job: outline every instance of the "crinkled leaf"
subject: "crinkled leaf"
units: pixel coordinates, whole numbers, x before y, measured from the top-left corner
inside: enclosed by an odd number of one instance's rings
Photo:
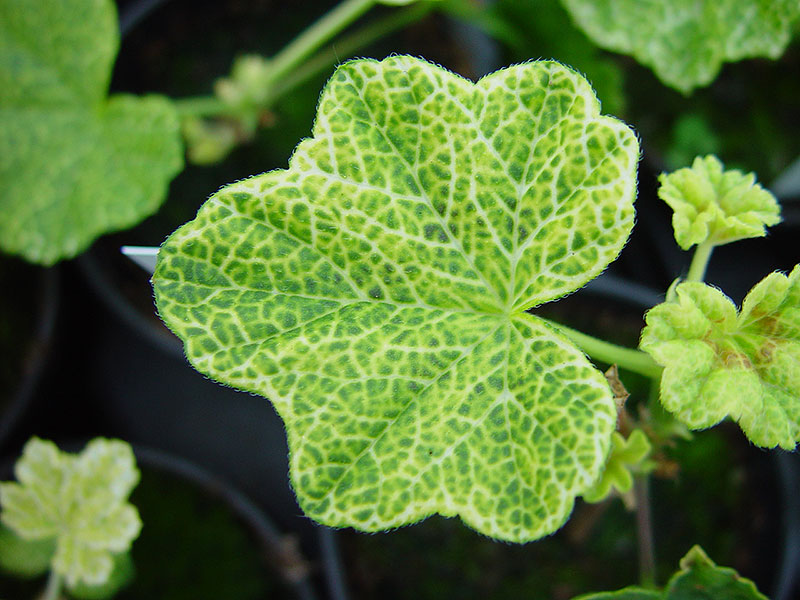
[[[177,118],[169,99],[153,96],[141,98],[120,95],[106,98],[109,77],[119,42],[115,10],[110,0],[74,0],[40,3],[23,0],[8,0],[0,4],[0,197],[0,248],[35,262],[50,264],[81,252],[100,234],[133,225],[159,208],[170,181],[182,166],[182,151]]]
[[[676,287],[677,300],[653,307],[646,315],[647,324],[642,335],[641,347],[665,368],[661,384],[661,400],[664,407],[693,429],[711,427],[726,417],[734,419],[752,442],[760,446],[793,449],[800,437],[800,264],[787,276],[773,272],[753,288],[744,300],[742,311],[738,314],[733,302],[716,289],[701,283],[687,282]]]
[[[22,538],[6,525],[0,523],[0,568],[19,577],[36,577],[45,573],[49,570],[52,557],[56,549],[55,538],[47,538],[39,540],[27,540]]]
[[[112,554],[128,550],[142,527],[136,508],[127,503],[127,497],[140,478],[132,451],[128,444],[117,440],[95,439],[78,455],[63,454],[53,443],[33,437],[26,445],[14,469],[19,481],[0,484],[0,503],[2,507],[2,521],[23,538],[32,540],[55,538],[56,548],[52,560],[53,569],[64,576],[69,585],[76,585],[80,580],[93,586],[105,583],[111,571],[113,560]]]
[[[339,67],[321,96],[313,137],[300,143],[288,166],[224,188],[203,205],[196,219],[175,232],[160,251],[154,282],[160,314],[185,343],[188,358],[199,370],[222,382],[270,397],[287,426],[293,487],[306,514],[326,524],[375,531],[414,522],[434,513],[457,516],[486,535],[522,542],[553,532],[567,518],[575,498],[599,476],[615,421],[615,407],[605,380],[580,351],[525,309],[571,292],[599,273],[618,254],[632,226],[637,140],[624,123],[599,115],[599,105],[586,80],[559,63],[533,62],[505,69],[472,83],[425,61],[400,55],[383,61],[357,60]]]
[[[665,591],[665,600],[768,600],[766,596],[760,593],[752,581],[742,577],[733,569],[717,566],[705,553],[699,546],[694,546],[681,560],[680,564],[681,570],[672,577]]]
[[[621,494],[629,492],[633,485],[633,476],[630,469],[640,466],[651,450],[651,446],[645,434],[640,429],[634,429],[627,440],[620,434],[616,432],[612,435],[612,444],[610,454],[600,479],[594,486],[582,495],[585,501],[593,503],[602,501],[615,491]]]
[[[800,4],[795,0],[655,0],[636,0],[561,0],[577,23],[599,47],[634,56],[640,63],[651,68],[664,83],[684,93],[690,93],[695,87],[707,85],[713,81],[723,63],[759,56],[776,59],[783,53],[791,38],[792,24],[800,15]]]
[[[669,174],[662,174],[659,178],[660,186],[658,194],[674,211],[672,223],[676,241],[684,250],[707,241],[716,245],[720,245],[747,238],[766,236],[766,227],[780,223],[780,207],[774,196],[755,182],[754,173],[744,174],[737,170],[723,170],[723,164],[714,156],[696,157],[691,168],[683,168]]]

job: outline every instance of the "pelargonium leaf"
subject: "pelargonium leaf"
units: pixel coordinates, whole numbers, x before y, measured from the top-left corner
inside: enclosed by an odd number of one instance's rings
[[[605,499],[614,491],[624,494],[630,491],[633,485],[633,476],[631,469],[639,466],[650,453],[651,445],[643,431],[639,429],[634,429],[627,439],[617,432],[612,433],[612,440],[611,451],[600,479],[583,496],[584,500],[591,503],[599,502]]]
[[[783,52],[791,39],[792,25],[800,15],[800,7],[795,0],[652,0],[645,2],[638,0],[561,0],[576,22],[598,45],[606,49],[634,56],[639,62],[651,68],[664,83],[684,93],[712,82],[724,62],[732,62],[751,57],[768,57],[776,60]]]
[[[739,314],[731,300],[716,289],[702,283],[688,282],[676,286],[676,300],[656,306],[646,314],[647,325],[643,331],[641,345],[664,369],[661,386],[661,403],[692,429],[708,428],[729,417],[736,421],[750,440],[760,446],[793,449],[800,438],[800,294],[800,265],[794,268],[788,277],[780,273],[771,273],[748,293]]]
[[[631,586],[617,591],[593,593],[585,594],[574,598],[573,600],[664,600],[664,595],[659,591],[649,590],[641,587]]]
[[[680,561],[681,570],[671,578],[665,590],[665,600],[705,600],[710,598],[722,600],[768,600],[766,596],[760,593],[752,581],[740,576],[734,569],[717,566],[706,554],[700,546],[694,546]]]
[[[90,442],[80,455],[62,453],[52,442],[31,438],[14,468],[18,481],[0,484],[1,521],[24,539],[33,540],[55,539],[55,551],[52,557],[52,567],[71,587],[81,581],[91,585],[101,585],[107,581],[114,563],[113,554],[128,550],[141,529],[141,522],[135,508],[126,501],[140,477],[130,445],[120,441],[98,438]]]
[[[717,566],[705,553],[700,546],[695,546],[680,560],[680,570],[675,573],[663,590],[659,591],[635,587],[629,587],[613,592],[605,592],[588,594],[577,597],[573,600],[752,600],[767,600],[766,596],[760,593],[753,582],[739,575],[734,569]]]
[[[132,226],[155,211],[164,199],[169,181],[182,168],[182,147],[176,113],[167,98],[157,96],[137,97],[122,95],[107,97],[108,82],[119,42],[114,4],[109,0],[70,0],[42,3],[8,0],[0,4],[0,208],[0,248],[37,263],[50,264],[83,251],[100,234]]]
[[[373,531],[415,522],[431,514],[456,515],[481,532],[504,540],[527,541],[552,532],[566,520],[576,497],[599,476],[617,416],[607,382],[578,349],[526,309],[571,292],[599,273],[618,254],[632,226],[638,146],[634,134],[620,121],[599,115],[599,104],[586,80],[570,69],[554,62],[533,62],[504,69],[473,83],[420,59],[397,55],[383,61],[359,60],[340,65],[322,93],[312,138],[299,143],[287,170],[276,170],[223,188],[162,246],[153,281],[160,315],[184,341],[189,361],[215,380],[269,397],[287,425],[292,480],[302,509],[322,523]]]
[[[755,175],[751,173],[745,174],[737,170],[724,170],[723,164],[714,156],[696,157],[691,168],[682,168],[672,173],[659,175],[660,186],[658,194],[674,211],[672,223],[676,241],[684,249],[707,242],[720,245],[747,238],[766,236],[766,227],[780,223],[780,207],[775,197],[755,182]]]

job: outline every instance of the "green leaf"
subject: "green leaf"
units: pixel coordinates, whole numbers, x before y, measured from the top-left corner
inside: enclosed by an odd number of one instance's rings
[[[800,16],[800,6],[796,0],[653,0],[645,2],[638,0],[561,0],[575,21],[598,45],[606,49],[634,56],[641,63],[651,68],[664,83],[686,94],[696,87],[708,85],[715,78],[723,63],[761,56],[776,59],[781,55],[790,41],[793,22]]]
[[[114,5],[108,0],[70,0],[40,4],[23,0],[8,0],[0,4],[0,179],[3,189],[0,199],[0,249],[46,265],[82,252],[100,234],[132,226],[155,211],[164,199],[169,181],[182,168],[182,149],[177,117],[169,100],[160,96],[137,97],[118,95],[107,98],[108,81],[119,42]]]
[[[638,587],[628,587],[617,591],[611,592],[592,593],[579,596],[572,600],[664,600],[663,593]]]
[[[673,575],[663,592],[634,587],[630,587],[614,592],[606,592],[583,595],[573,600],[769,600],[760,593],[753,582],[738,575],[734,569],[716,566],[699,546],[695,546],[681,559],[679,571]]]
[[[49,570],[52,557],[55,551],[55,538],[47,538],[40,540],[25,540],[4,524],[0,523],[0,568],[19,577],[30,578],[40,576]]]
[[[583,494],[584,500],[591,503],[599,502],[605,499],[615,490],[620,494],[624,494],[630,491],[633,485],[633,476],[630,469],[639,467],[651,451],[651,445],[643,431],[636,429],[631,432],[627,440],[621,434],[613,432],[611,451],[600,479],[590,490]]]
[[[760,446],[793,449],[800,438],[800,295],[800,264],[788,276],[778,273],[770,274],[749,292],[738,315],[733,302],[716,289],[701,283],[689,282],[678,285],[676,289],[677,300],[653,307],[646,315],[647,324],[642,335],[641,347],[665,368],[661,385],[661,404],[692,429],[708,428],[728,417],[736,421],[750,440]]]
[[[658,194],[673,210],[673,226],[676,242],[685,250],[694,245],[710,242],[714,245],[722,245],[738,240],[766,235],[766,227],[780,223],[780,207],[774,196],[755,182],[754,173],[744,174],[737,170],[723,170],[723,164],[714,156],[696,157],[691,168],[682,168],[670,174],[659,175],[660,188]]]
[[[760,593],[753,582],[740,576],[734,569],[716,566],[699,546],[694,546],[680,561],[681,571],[673,576],[665,590],[665,600],[768,600],[766,596]]]
[[[189,361],[215,380],[269,397],[287,426],[293,487],[306,514],[323,523],[375,531],[418,521],[433,513],[460,518],[486,535],[522,543],[548,534],[563,524],[578,496],[599,476],[617,416],[607,381],[570,342],[525,310],[573,291],[599,273],[618,254],[632,226],[638,146],[634,134],[621,122],[601,115],[589,84],[572,70],[553,62],[532,62],[495,72],[474,84],[423,60],[397,55],[382,61],[356,60],[339,67],[322,93],[312,138],[299,143],[287,170],[275,170],[220,190],[201,208],[196,219],[175,232],[161,249],[153,283],[161,316],[184,341]]]
[[[52,568],[65,577],[67,584],[73,586],[82,581],[90,585],[101,585],[107,581],[113,566],[113,553],[125,552],[142,529],[137,510],[126,501],[140,477],[130,445],[117,440],[95,439],[77,456],[63,453],[51,442],[32,438],[26,445],[14,469],[18,482],[0,483],[0,503],[2,507],[2,521],[24,539],[33,540],[56,538],[56,549],[52,559]]]

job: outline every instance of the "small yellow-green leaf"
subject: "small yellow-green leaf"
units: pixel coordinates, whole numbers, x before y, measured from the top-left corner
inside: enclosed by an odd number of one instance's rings
[[[182,147],[177,117],[171,102],[166,97],[107,96],[108,81],[119,42],[114,4],[109,0],[64,0],[57,2],[31,2],[27,0],[5,0],[0,3],[0,209],[0,250],[21,255],[31,261],[48,265],[81,252],[99,235],[133,225],[156,210],[165,197],[169,180],[182,168]]]
[[[774,196],[755,182],[754,173],[744,174],[737,170],[724,170],[722,163],[714,156],[696,157],[691,168],[683,168],[669,174],[662,174],[659,179],[661,185],[657,194],[674,210],[672,222],[676,241],[685,250],[705,242],[720,245],[742,239],[766,235],[766,227],[780,223],[780,207]]]
[[[62,575],[70,587],[82,581],[90,585],[103,585],[107,580],[113,565],[113,554],[126,551],[141,529],[141,524],[137,510],[126,501],[139,476],[130,445],[117,440],[95,439],[78,455],[63,454],[52,442],[31,438],[14,468],[18,481],[0,484],[1,521],[23,538],[30,540],[54,539],[56,545],[51,564],[54,571]]]
[[[599,481],[583,495],[584,500],[591,503],[601,502],[616,490],[617,493],[624,494],[630,491],[633,485],[633,477],[632,470],[640,466],[650,453],[651,445],[644,432],[639,429],[634,429],[626,440],[621,434],[613,432],[611,451]]]
[[[661,400],[664,407],[693,429],[709,428],[728,416],[736,421],[750,440],[760,446],[793,449],[800,438],[800,264],[788,276],[774,272],[753,288],[745,299],[741,313],[737,313],[733,302],[716,289],[701,283],[687,282],[676,286],[676,301],[659,304],[646,314],[647,325],[642,334],[641,347],[665,368],[661,384]]]
[[[561,0],[576,22],[598,45],[606,49],[632,55],[641,63],[650,67],[665,84],[686,93],[699,86],[705,86],[715,78],[723,63],[760,56],[776,59],[782,54],[791,38],[792,26],[800,15],[800,4],[795,0],[626,0]]]
[[[153,281],[160,315],[184,341],[188,358],[201,371],[222,382],[269,397],[287,426],[293,487],[306,514],[324,523],[373,531],[415,522],[433,513],[457,516],[486,535],[520,543],[551,533],[565,521],[577,497],[599,477],[617,415],[607,382],[578,349],[526,309],[572,292],[602,271],[621,249],[632,226],[638,146],[634,134],[622,122],[603,116],[589,84],[573,70],[554,62],[532,62],[504,69],[473,83],[425,61],[397,55],[383,61],[359,60],[340,65],[322,93],[312,137],[299,143],[286,170],[275,170],[224,188],[162,246]]]

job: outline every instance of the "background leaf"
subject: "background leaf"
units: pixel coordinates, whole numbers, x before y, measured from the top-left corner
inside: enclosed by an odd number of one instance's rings
[[[99,438],[91,441],[80,455],[63,454],[52,442],[32,438],[25,446],[22,456],[14,466],[18,482],[0,483],[0,500],[3,522],[24,539],[54,539],[56,546],[50,567],[64,577],[70,587],[81,581],[90,585],[101,585],[107,582],[114,564],[113,554],[128,550],[141,529],[141,522],[135,508],[127,503],[127,498],[140,477],[131,448],[124,442]]]
[[[132,226],[155,211],[162,202],[170,180],[182,167],[182,147],[177,117],[169,100],[163,97],[106,96],[109,76],[118,44],[114,6],[109,0],[51,2],[41,5],[20,0],[10,0],[0,5],[0,181],[4,190],[0,194],[0,248],[46,265],[80,253],[100,234]]]
[[[632,55],[641,63],[650,67],[665,84],[686,93],[699,86],[706,86],[716,77],[722,63],[760,56],[776,59],[780,56],[790,41],[793,22],[800,16],[800,7],[795,0],[723,0],[697,2],[693,0],[660,0],[644,2],[636,0],[610,0],[606,2],[587,0],[561,0],[575,21],[597,44],[606,49]]]

